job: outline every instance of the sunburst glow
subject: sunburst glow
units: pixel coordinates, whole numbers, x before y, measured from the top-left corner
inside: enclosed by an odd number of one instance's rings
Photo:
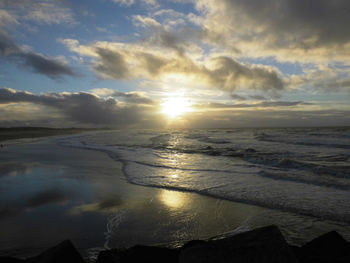
[[[172,118],[176,117],[188,112],[192,111],[191,104],[188,99],[184,98],[168,98],[162,105],[162,113],[163,113]]]

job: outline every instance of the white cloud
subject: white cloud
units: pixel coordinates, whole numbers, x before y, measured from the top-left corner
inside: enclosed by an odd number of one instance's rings
[[[14,15],[7,11],[2,9],[0,9],[0,26],[4,27],[5,26],[9,24],[19,24],[18,20],[17,19]]]
[[[129,6],[133,5],[135,2],[135,0],[111,0],[115,3],[117,3],[122,5]]]

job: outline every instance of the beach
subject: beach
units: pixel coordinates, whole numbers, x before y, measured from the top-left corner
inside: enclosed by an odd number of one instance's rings
[[[68,237],[82,250],[88,253],[88,249],[121,246],[128,246],[136,244],[181,243],[192,238],[208,238],[232,230],[244,222],[244,215],[230,215],[231,218],[225,218],[212,212],[224,213],[229,202],[199,196],[195,194],[138,186],[127,183],[121,172],[120,164],[112,160],[105,153],[60,147],[50,140],[39,142],[10,146],[1,150],[1,234],[2,255],[20,256],[24,257],[32,255]],[[254,208],[248,207],[246,213],[254,213]],[[31,189],[26,188],[30,185]]]
[[[78,135],[42,139],[31,142],[7,145],[0,152],[0,230],[2,234],[0,238],[1,249],[0,255],[27,257],[35,254],[66,239],[70,239],[86,258],[95,258],[97,252],[106,248],[130,247],[137,244],[150,245],[164,245],[176,248],[193,239],[206,239],[244,231],[272,224],[278,225],[289,243],[299,245],[330,230],[336,230],[349,239],[349,224],[342,222],[329,220],[253,205],[216,198],[189,191],[170,190],[163,187],[142,186],[128,181],[123,172],[125,164],[105,152],[64,146],[64,138],[78,140],[82,140]]]

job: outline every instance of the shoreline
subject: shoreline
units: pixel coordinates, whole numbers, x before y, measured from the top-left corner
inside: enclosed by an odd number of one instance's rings
[[[80,133],[92,131],[98,131],[98,129],[78,128],[58,128],[36,127],[19,127],[1,128],[0,126],[0,143],[3,144],[8,141],[20,139],[26,139],[43,138],[53,136],[58,136],[78,134]]]

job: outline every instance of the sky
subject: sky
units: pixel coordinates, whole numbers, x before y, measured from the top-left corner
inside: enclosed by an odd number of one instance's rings
[[[0,0],[0,127],[22,126],[139,128],[211,128],[321,126],[350,126],[350,1],[343,0],[164,0]]]

